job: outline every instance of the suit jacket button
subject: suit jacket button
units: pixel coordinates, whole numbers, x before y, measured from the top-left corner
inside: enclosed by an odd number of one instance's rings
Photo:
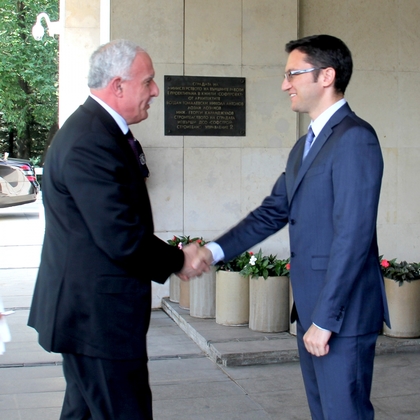
[[[292,225],[294,225],[296,223],[294,219],[291,219],[289,223]]]
[[[293,252],[291,252],[291,257],[294,258],[295,257],[295,253]]]

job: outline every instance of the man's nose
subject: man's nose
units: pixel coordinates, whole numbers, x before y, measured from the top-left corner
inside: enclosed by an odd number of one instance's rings
[[[282,90],[285,91],[291,88],[292,85],[291,84],[287,79],[286,76],[283,80],[281,87]]]
[[[151,90],[151,94],[152,92],[151,96],[156,97],[159,95],[159,88],[155,81],[153,79],[152,83],[153,82],[152,88]]]

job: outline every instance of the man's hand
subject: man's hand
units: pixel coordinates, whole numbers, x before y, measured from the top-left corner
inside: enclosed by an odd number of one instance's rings
[[[329,347],[328,342],[331,336],[331,331],[323,330],[312,324],[311,326],[305,334],[303,338],[303,341],[307,351],[311,354],[318,357],[327,355],[329,351]]]
[[[203,261],[210,267],[213,261],[213,255],[211,251],[205,246],[203,246],[199,248],[198,254],[198,258],[202,261]]]
[[[183,247],[182,251],[183,250],[185,258],[184,265],[181,271],[177,274],[180,279],[187,282],[190,278],[200,276],[204,272],[208,272],[210,269],[210,263],[207,262],[208,256],[207,252],[212,253],[208,250],[203,252],[204,247],[200,247],[197,243],[192,243]]]

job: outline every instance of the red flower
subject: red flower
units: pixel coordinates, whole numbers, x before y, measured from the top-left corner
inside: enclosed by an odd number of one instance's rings
[[[383,259],[382,261],[381,259],[381,263],[380,263],[382,267],[386,268],[390,266],[390,264],[388,260]]]
[[[255,254],[251,251],[250,253],[249,251],[249,255],[251,255],[251,256]]]
[[[201,238],[200,240],[199,238],[196,242],[199,244],[202,242]]]
[[[286,266],[285,266],[287,270],[290,270],[290,263],[287,263]]]

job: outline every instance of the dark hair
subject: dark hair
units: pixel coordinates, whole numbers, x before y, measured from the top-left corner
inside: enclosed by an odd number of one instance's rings
[[[344,93],[350,80],[352,73],[353,65],[351,53],[347,46],[338,38],[328,35],[315,35],[306,37],[287,43],[285,47],[286,52],[289,53],[296,49],[307,55],[306,61],[315,67],[330,67],[334,68],[336,75],[334,86],[337,92]]]

